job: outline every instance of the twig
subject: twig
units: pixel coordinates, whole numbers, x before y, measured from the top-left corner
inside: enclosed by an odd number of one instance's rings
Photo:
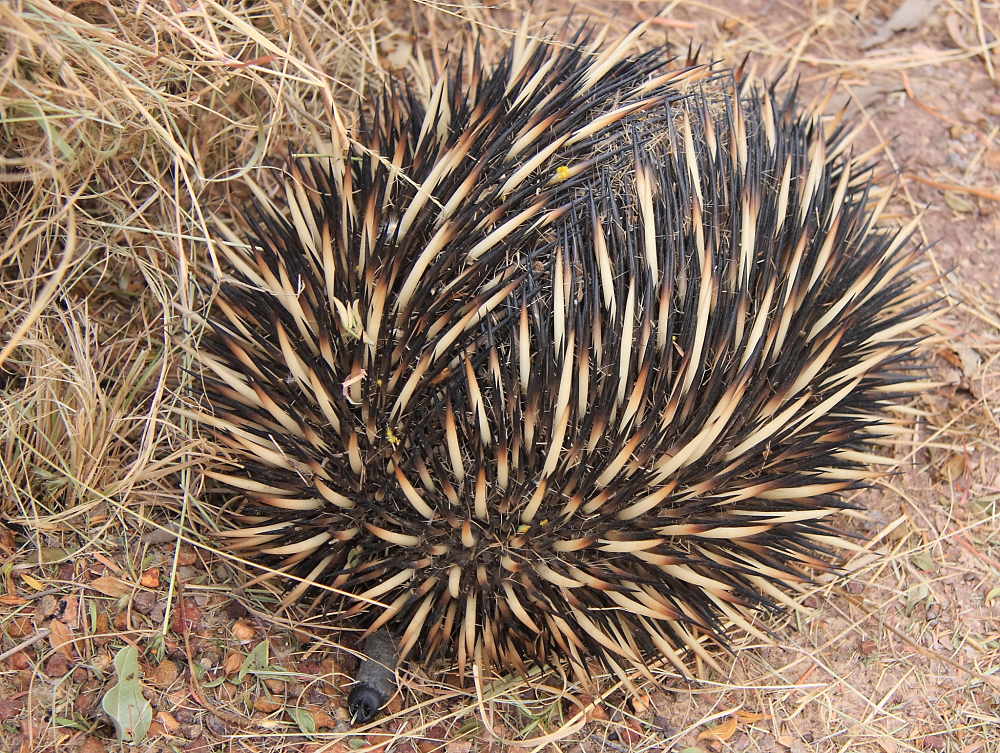
[[[907,177],[911,178],[926,185],[942,190],[969,194],[990,200],[1000,202],[1000,193],[978,187],[942,182],[927,178],[921,176],[913,173],[907,173]]]
[[[16,653],[31,646],[47,637],[50,633],[49,628],[40,628],[34,635],[27,639],[0,655],[0,662]]]

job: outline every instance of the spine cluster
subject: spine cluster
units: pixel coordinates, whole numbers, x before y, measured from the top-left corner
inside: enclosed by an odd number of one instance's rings
[[[910,229],[890,233],[875,226],[889,193],[873,191],[867,159],[850,156],[851,131],[784,97],[739,86],[727,69],[677,64],[658,51],[630,57],[631,37],[602,51],[581,38],[555,46],[520,35],[489,74],[472,50],[466,79],[462,60],[422,103],[410,90],[387,90],[374,117],[341,158],[292,163],[283,196],[251,212],[252,243],[222,246],[233,273],[222,286],[201,353],[209,407],[197,414],[231,452],[232,465],[208,474],[246,497],[227,544],[291,578],[284,606],[308,593],[337,624],[397,633],[399,656],[454,657],[463,673],[473,659],[512,668],[564,658],[584,677],[589,655],[620,674],[660,655],[683,672],[687,653],[714,665],[704,639],[722,640],[732,626],[760,636],[753,613],[791,604],[790,594],[847,543],[830,518],[883,458],[876,447],[892,431],[891,404],[917,385],[909,369],[915,328],[930,310],[909,275],[919,252],[908,244]]]

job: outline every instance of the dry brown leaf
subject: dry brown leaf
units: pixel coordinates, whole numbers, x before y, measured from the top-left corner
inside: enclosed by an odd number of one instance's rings
[[[177,679],[179,672],[176,664],[171,660],[165,659],[149,672],[147,676],[151,683],[159,687],[166,687],[170,685]]]
[[[22,572],[21,575],[22,580],[30,587],[36,591],[41,591],[45,590],[46,586],[45,584],[27,573]]]
[[[98,613],[93,636],[98,644],[101,645],[111,640],[110,631],[111,633],[111,622],[108,614],[102,611]]]
[[[316,708],[310,708],[310,712],[312,715],[317,729],[335,729],[337,725],[337,721],[326,711]]]
[[[738,727],[739,721],[736,716],[731,716],[724,722],[714,727],[709,728],[699,733],[697,739],[712,739],[724,742],[730,738],[736,731]]]
[[[223,663],[222,667],[225,674],[229,675],[233,674],[239,670],[243,662],[244,658],[239,652],[231,652],[226,657]]]
[[[17,671],[26,669],[31,666],[32,663],[30,658],[25,651],[17,651],[7,657],[5,661],[9,669]]]
[[[5,628],[8,636],[12,638],[22,638],[30,634],[33,629],[31,618],[25,615],[13,617],[6,623]]]
[[[61,600],[61,607],[60,619],[72,628],[79,629],[82,625],[80,619],[78,597],[75,595],[70,595]]]
[[[253,706],[255,710],[265,713],[271,713],[283,707],[282,704],[271,698],[262,696],[254,699]]]
[[[631,703],[635,713],[641,715],[650,707],[650,694],[642,694],[640,695],[635,695],[631,696]]]
[[[160,573],[159,568],[155,567],[146,570],[140,577],[140,585],[147,588],[158,588],[160,584]]]
[[[239,619],[233,625],[232,632],[234,637],[241,642],[246,642],[252,640],[256,635],[256,631],[252,625],[247,621],[243,619]]]
[[[746,724],[750,724],[771,718],[771,715],[751,712],[742,710],[734,713],[739,722]]]
[[[175,732],[179,729],[180,724],[177,720],[171,713],[165,711],[161,711],[156,714],[156,719],[166,731],[171,733]]]
[[[70,672],[72,666],[70,662],[63,653],[58,652],[51,655],[45,664],[44,673],[51,678],[59,678],[64,676]]]
[[[608,721],[610,717],[607,711],[602,704],[598,703],[591,708],[590,707],[586,713],[586,719],[593,721]]]
[[[101,593],[111,597],[116,598],[123,596],[131,592],[131,587],[116,577],[110,576],[100,576],[89,583],[88,587]]]
[[[3,526],[0,526],[0,552],[2,552],[9,555],[14,553],[16,546],[13,532],[9,529]]]
[[[87,736],[79,746],[77,749],[78,753],[106,753],[108,749],[104,741],[92,736]]]
[[[54,619],[49,622],[48,626],[50,631],[49,638],[50,643],[53,649],[59,652],[69,660],[73,660],[75,655],[72,631],[66,624],[58,620]]]
[[[189,599],[183,599],[178,601],[174,609],[171,627],[174,632],[180,635],[195,630],[200,623],[202,616],[201,611],[193,600]]]
[[[639,746],[644,737],[639,720],[631,718],[626,718],[623,724],[617,727],[617,732],[620,740],[630,749]]]

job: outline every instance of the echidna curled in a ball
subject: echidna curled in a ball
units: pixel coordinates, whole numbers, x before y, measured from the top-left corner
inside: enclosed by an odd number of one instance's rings
[[[713,664],[705,640],[723,641],[731,627],[761,635],[753,614],[786,605],[816,569],[830,569],[845,538],[831,516],[847,506],[840,495],[862,485],[893,427],[891,403],[920,384],[913,374],[914,329],[930,311],[923,289],[910,279],[919,254],[904,232],[881,230],[874,223],[888,200],[848,149],[853,131],[771,91],[757,91],[715,65],[677,65],[661,51],[627,55],[632,38],[600,51],[583,38],[557,47],[521,35],[492,70],[483,73],[477,49],[464,78],[462,62],[422,102],[408,89],[389,89],[345,155],[292,162],[284,197],[251,211],[252,244],[224,248],[233,273],[222,285],[201,357],[211,411],[201,415],[238,462],[209,475],[245,496],[229,538],[231,548],[291,577],[286,605],[310,591],[337,625],[369,635],[384,627],[396,636],[399,658],[453,659],[462,674],[475,662],[514,670],[565,659],[581,679],[589,676],[588,657],[620,675],[662,658],[683,672],[688,654]]]

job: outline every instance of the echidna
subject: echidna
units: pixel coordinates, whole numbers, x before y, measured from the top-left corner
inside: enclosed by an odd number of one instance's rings
[[[851,156],[852,130],[772,88],[761,90],[722,66],[675,62],[662,49],[630,56],[632,36],[601,50],[582,32],[566,44],[548,44],[521,34],[487,73],[475,46],[438,82],[425,102],[407,87],[390,86],[343,156],[292,160],[281,200],[258,199],[249,247],[224,246],[232,271],[222,284],[200,354],[210,410],[198,415],[230,450],[234,465],[207,475],[241,494],[230,547],[291,578],[284,606],[311,592],[337,625],[370,635],[385,627],[397,637],[399,658],[454,659],[461,675],[475,662],[517,670],[565,660],[580,678],[591,677],[590,660],[623,676],[661,657],[683,672],[690,655],[715,665],[705,640],[723,642],[731,628],[762,635],[753,615],[781,608],[817,572],[833,568],[848,537],[836,526],[844,492],[863,486],[893,425],[893,400],[914,390],[915,329],[931,309],[911,272],[920,255],[908,232],[875,225],[890,193],[873,189],[868,158]]]

